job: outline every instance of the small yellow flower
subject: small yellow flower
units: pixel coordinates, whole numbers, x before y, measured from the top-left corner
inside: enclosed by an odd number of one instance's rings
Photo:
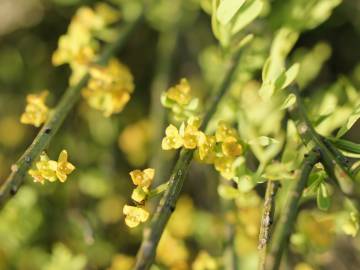
[[[217,142],[221,142],[225,141],[226,138],[231,137],[237,137],[237,133],[235,129],[230,126],[230,125],[223,121],[220,121],[217,126],[215,136],[216,136],[216,140]]]
[[[151,185],[155,175],[155,170],[151,168],[148,168],[142,171],[140,170],[135,170],[130,172],[130,175],[132,180],[135,185],[143,188],[147,188]]]
[[[133,77],[128,68],[116,59],[111,59],[106,67],[98,66],[92,66],[89,71],[91,76],[88,82],[87,87],[83,89],[82,94],[90,106],[103,112],[106,117],[110,116],[111,114],[121,112],[129,100],[130,96],[134,89]]]
[[[218,269],[218,266],[216,260],[212,257],[205,251],[200,251],[192,265],[192,269],[195,270],[214,270]]]
[[[34,182],[38,182],[44,184],[45,180],[52,182],[56,181],[58,178],[60,182],[65,182],[67,175],[71,173],[76,167],[67,161],[68,155],[66,150],[63,150],[59,156],[58,161],[50,160],[46,153],[44,151],[40,156],[40,161],[36,162],[36,170],[29,170],[29,174],[34,178]]]
[[[225,138],[222,144],[222,151],[225,156],[232,157],[237,157],[241,155],[243,151],[241,144],[239,144],[236,138],[231,136],[228,136],[230,137]]]
[[[183,146],[183,139],[180,135],[178,130],[175,126],[170,124],[166,129],[165,132],[166,136],[162,141],[162,149],[164,150],[177,149]]]
[[[198,137],[198,155],[200,160],[206,163],[212,163],[215,161],[216,155],[215,148],[216,144],[216,140],[215,136],[209,136],[203,133],[200,133]]]
[[[62,150],[59,156],[57,164],[56,174],[60,182],[65,182],[67,178],[67,174],[68,176],[75,168],[75,166],[69,162],[68,161],[68,154],[66,150]]]
[[[144,222],[149,218],[149,214],[145,209],[138,207],[127,205],[125,205],[123,209],[123,213],[126,217],[125,218],[125,224],[131,228],[133,228]]]
[[[36,166],[37,170],[29,170],[29,174],[34,178],[34,182],[38,182],[42,184],[47,180],[51,182],[53,182],[57,180],[56,169],[57,171],[57,162],[49,159],[49,158],[45,152],[43,152],[40,156],[40,161],[36,162]]]
[[[233,178],[235,175],[235,173],[233,164],[235,160],[235,159],[231,157],[227,157],[223,156],[225,157],[220,157],[216,158],[215,163],[215,169],[220,172],[220,173],[224,178],[229,179]]]
[[[27,96],[27,104],[25,108],[25,112],[21,115],[20,122],[24,124],[30,124],[36,126],[34,127],[38,127],[41,125],[47,120],[49,112],[49,110],[45,103],[46,98],[49,92],[45,90],[39,94],[31,94]]]
[[[187,80],[188,79],[182,78],[180,81],[180,83],[170,88],[166,93],[166,97],[174,101],[180,105],[186,105],[190,102],[192,97],[191,94],[191,88]]]
[[[197,146],[199,137],[202,132],[199,131],[198,128],[192,125],[187,125],[185,128],[185,130],[183,138],[183,144],[185,148],[190,149],[195,149]]]
[[[131,197],[134,201],[140,204],[144,202],[149,192],[147,188],[145,188],[138,186],[133,191]]]

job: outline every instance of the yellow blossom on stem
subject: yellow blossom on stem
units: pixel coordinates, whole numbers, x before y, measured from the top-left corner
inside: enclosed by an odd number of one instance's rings
[[[225,157],[220,157],[216,158],[215,163],[215,169],[220,172],[220,173],[224,178],[229,179],[233,178],[235,175],[234,167],[233,166],[235,159],[231,157],[227,157],[223,156]]]
[[[235,129],[225,122],[221,121],[220,121],[217,126],[215,136],[216,136],[216,140],[217,142],[221,142],[225,141],[226,138],[231,137],[237,137],[237,133]]]
[[[216,140],[215,136],[207,135],[203,133],[200,133],[198,137],[198,156],[200,160],[206,163],[212,163],[215,161],[216,155],[215,148],[216,144]]]
[[[68,176],[75,168],[75,166],[69,162],[68,161],[68,154],[66,150],[62,150],[59,156],[57,164],[56,174],[60,182],[65,182],[67,178],[67,174]]]
[[[163,138],[162,143],[162,149],[164,150],[177,149],[183,146],[183,139],[180,135],[178,130],[175,126],[170,124],[166,129],[165,131],[166,137]]]
[[[83,89],[82,94],[90,106],[103,112],[104,116],[110,116],[111,114],[121,112],[129,100],[130,96],[134,89],[133,77],[128,68],[117,60],[114,58],[109,61],[108,65],[104,67],[100,66],[94,66],[89,69],[91,77],[88,82],[87,87]]]
[[[24,124],[29,124],[33,125],[37,127],[41,126],[47,119],[48,118],[49,110],[45,103],[46,98],[49,92],[45,90],[39,94],[31,94],[27,96],[26,101],[27,99],[27,104],[25,108],[25,112],[21,115],[20,122]]]
[[[241,144],[239,144],[237,139],[234,137],[230,136],[226,138],[225,138],[222,144],[222,151],[225,156],[232,157],[237,157],[241,155],[243,151]]]
[[[180,80],[180,83],[170,88],[166,93],[166,97],[173,101],[174,101],[180,105],[188,105],[192,97],[191,94],[191,88],[187,80],[187,79],[184,78]]]
[[[132,180],[135,185],[143,188],[147,188],[151,185],[155,175],[155,170],[151,168],[148,168],[142,171],[140,170],[135,170],[130,172],[130,175]]]
[[[29,174],[33,177],[34,181],[39,183],[44,184],[45,180],[52,182],[56,181],[57,179],[61,182],[65,182],[69,174],[75,169],[74,165],[68,162],[68,155],[66,150],[63,150],[59,156],[58,161],[50,160],[46,153],[44,151],[40,156],[40,161],[36,162],[36,170],[30,169]]]
[[[131,199],[140,204],[144,203],[144,202],[146,199],[149,192],[150,191],[146,188],[145,188],[138,186],[133,191],[131,197]]]
[[[125,222],[128,227],[133,228],[137,226],[141,223],[145,222],[149,217],[149,213],[144,209],[139,207],[127,205],[125,205],[123,209],[123,213],[126,217],[125,218]]]

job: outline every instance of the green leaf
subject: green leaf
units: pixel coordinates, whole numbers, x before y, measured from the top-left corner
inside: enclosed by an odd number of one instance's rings
[[[339,138],[343,136],[347,131],[351,129],[351,128],[356,122],[360,117],[360,103],[355,109],[353,113],[350,116],[346,124],[347,125],[342,126],[340,130],[338,132],[336,136],[336,138]]]
[[[235,19],[235,22],[232,28],[231,32],[233,35],[237,33],[250,23],[261,13],[263,6],[263,2],[260,0],[252,0],[254,1],[249,1],[243,6],[241,8],[238,13],[238,14]],[[232,1],[236,2],[235,0]]]
[[[282,104],[280,108],[282,110],[286,109],[290,107],[294,104],[295,104],[296,100],[296,95],[292,93],[288,95]]]
[[[271,59],[269,56],[265,62],[263,67],[262,74],[262,80],[263,82],[267,82],[272,81],[270,80],[274,78],[270,78],[270,74],[269,74],[271,63]]]
[[[360,154],[360,144],[354,143],[350,141],[346,140],[333,138],[329,138],[329,139],[331,142],[333,144],[338,148],[347,152],[358,154]]]
[[[329,209],[331,202],[325,183],[321,182],[317,191],[317,205],[320,210],[326,211]]]
[[[300,66],[299,63],[294,63],[285,73],[285,80],[280,88],[283,89],[290,85],[296,78],[298,74]]]
[[[225,25],[229,23],[230,21],[235,15],[240,8],[245,2],[245,0],[222,0],[217,10],[216,15],[217,20],[223,25]]]

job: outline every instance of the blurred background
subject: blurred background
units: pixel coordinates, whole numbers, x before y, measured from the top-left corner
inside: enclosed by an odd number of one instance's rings
[[[70,160],[77,168],[70,176],[66,184],[56,183],[41,185],[33,183],[29,176],[26,183],[0,213],[0,269],[44,270],[61,270],[100,269],[129,270],[141,240],[142,226],[132,230],[125,226],[122,213],[123,204],[129,203],[133,186],[128,174],[131,170],[157,164],[160,151],[152,146],[164,129],[160,119],[154,121],[154,114],[158,113],[160,93],[184,77],[188,78],[196,95],[205,102],[223,69],[216,42],[211,30],[208,1],[192,0],[158,1],[129,39],[124,48],[117,56],[133,73],[136,87],[131,99],[123,112],[108,118],[90,108],[83,99],[75,106],[48,148],[48,155],[55,158],[62,149],[68,149]],[[51,56],[56,48],[59,36],[65,33],[72,16],[80,6],[105,2],[121,9],[129,0],[94,1],[86,0],[0,0],[0,183],[8,176],[12,164],[33,140],[39,129],[19,123],[26,101],[26,95],[46,89],[50,91],[48,103],[53,108],[67,87],[70,70],[68,66],[52,67]],[[158,250],[157,269],[211,269],[211,261],[222,255],[224,228],[221,209],[223,205],[217,193],[218,176],[211,167],[193,164],[184,191]],[[317,77],[306,83],[306,93],[312,94],[333,87],[345,76],[357,90],[360,86],[360,2],[356,0],[344,0],[333,12],[329,19],[314,29],[309,29],[300,36],[289,59],[299,59],[311,49],[321,60]],[[337,235],[332,228],[336,225],[332,214],[310,210],[300,214],[295,239],[286,257],[290,269],[304,270],[313,269],[360,269],[360,239]],[[238,202],[238,221],[235,232],[235,246],[243,270],[256,269],[258,232],[263,192],[262,187],[244,195],[242,199],[248,201],[245,206]],[[250,49],[249,58],[242,60],[252,79],[260,80],[262,66],[267,56],[274,31],[287,20],[283,12],[286,0],[266,1],[266,8],[260,18],[248,28],[259,35]],[[158,183],[166,180],[173,157],[171,153],[161,157],[167,162]],[[360,143],[359,124],[346,135],[348,139]],[[239,85],[250,77],[242,76]],[[164,70],[158,67],[164,62]]]

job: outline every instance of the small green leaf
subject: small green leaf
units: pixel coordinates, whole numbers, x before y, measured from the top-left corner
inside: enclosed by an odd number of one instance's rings
[[[295,104],[296,100],[296,95],[292,93],[288,95],[282,104],[280,108],[281,110],[286,109],[290,107],[294,104]]]
[[[237,33],[250,23],[261,13],[263,6],[263,2],[260,0],[254,0],[252,1],[250,0],[243,6],[241,8],[238,13],[238,14],[235,19],[235,22],[232,28],[231,32],[233,35]],[[232,1],[237,2],[236,0],[232,0]]]
[[[230,21],[235,15],[240,8],[245,2],[245,0],[223,0],[221,1],[216,13],[217,20],[223,25],[225,25],[230,22]]]
[[[272,78],[270,78],[269,70],[270,70],[271,63],[271,59],[269,56],[265,62],[263,67],[262,74],[262,80],[263,82],[267,82],[271,81]]]
[[[346,124],[347,125],[342,126],[338,132],[336,136],[338,138],[342,137],[347,131],[351,129],[351,128],[356,122],[360,117],[360,103],[355,109],[353,113],[350,116]]]
[[[325,183],[321,182],[317,191],[317,205],[320,210],[326,211],[329,209],[331,202]]]
[[[285,79],[281,87],[281,89],[283,89],[290,85],[296,78],[298,74],[300,66],[299,63],[294,63],[285,73]]]

